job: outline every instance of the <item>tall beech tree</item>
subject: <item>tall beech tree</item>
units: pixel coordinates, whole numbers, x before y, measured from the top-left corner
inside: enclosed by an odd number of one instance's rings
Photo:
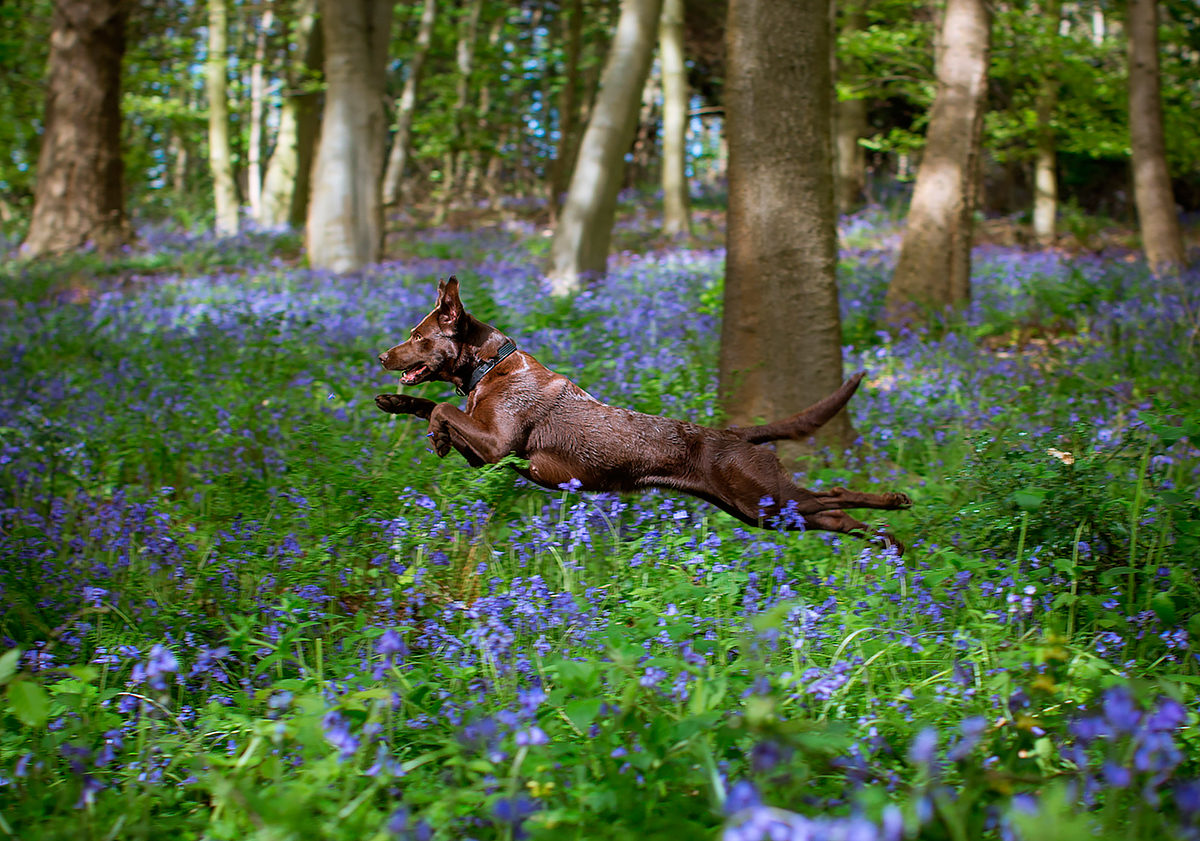
[[[925,146],[913,193],[898,261],[885,301],[889,320],[901,321],[913,318],[921,307],[940,307],[964,302],[970,298],[970,257],[985,105],[990,42],[990,16],[985,0],[947,0],[936,50],[937,91],[930,113]]]
[[[1176,207],[1173,195],[1165,148],[1158,46],[1158,13],[1156,0],[1128,0],[1129,115],[1135,200],[1142,239],[1148,262],[1155,273],[1176,270],[1183,265],[1185,257]]]
[[[228,0],[208,0],[208,51],[206,63],[206,85],[209,113],[209,161],[212,174],[216,230],[219,235],[234,235],[239,230],[239,208],[233,170],[233,159],[230,136],[227,75],[228,17]]]
[[[418,88],[425,60],[431,46],[437,10],[437,0],[424,0],[420,21],[412,55],[405,70],[406,74],[402,92],[396,107],[395,128],[384,177],[383,188],[383,201],[385,205],[394,205],[399,201],[402,182],[408,159],[413,118],[415,113]]]
[[[683,0],[664,0],[659,36],[663,94],[662,184],[664,196],[663,219],[663,232],[670,236],[690,234],[691,228],[688,185],[686,143],[689,95],[684,52],[683,25]]]
[[[1037,126],[1035,142],[1033,228],[1035,238],[1043,245],[1052,245],[1056,239],[1056,225],[1058,205],[1058,191],[1056,165],[1057,147],[1054,120],[1058,99],[1059,84],[1057,73],[1059,62],[1051,61],[1041,68],[1042,76],[1036,96],[1036,112]],[[1042,40],[1047,44],[1056,44],[1061,15],[1060,0],[1044,0],[1044,19],[1045,35]]]
[[[623,179],[624,159],[636,131],[642,92],[650,66],[661,14],[662,0],[622,0],[616,31],[577,157],[568,192],[552,241],[550,281],[553,293],[560,296],[579,290],[585,277],[602,275],[605,271],[618,193]]]
[[[312,179],[312,192],[306,229],[306,246],[311,265],[341,273],[357,270],[379,259],[383,235],[381,181],[383,173],[386,124],[384,93],[392,3],[372,0],[319,0],[318,6],[324,35],[326,91],[321,131]]]
[[[43,132],[31,222],[20,252],[32,257],[77,249],[90,243],[101,251],[111,251],[125,242],[129,234],[125,211],[123,165],[121,151],[121,75],[130,0],[55,0],[48,63]]]
[[[729,0],[725,91],[729,194],[726,269],[720,359],[720,395],[728,420],[741,424],[787,416],[833,392],[843,381],[841,328],[836,281],[836,238],[830,122],[832,101],[831,51],[828,0]],[[847,440],[851,429],[843,412],[822,430],[829,440]],[[783,446],[780,454],[790,455],[798,448]]]
[[[303,227],[306,219],[311,171],[320,116],[318,107],[320,95],[314,82],[322,74],[323,54],[323,33],[318,21],[316,0],[299,0],[295,9],[295,20],[292,29],[292,53],[285,72],[285,89],[280,108],[275,147],[267,165],[263,187],[261,223],[269,227],[288,225],[294,228]]]

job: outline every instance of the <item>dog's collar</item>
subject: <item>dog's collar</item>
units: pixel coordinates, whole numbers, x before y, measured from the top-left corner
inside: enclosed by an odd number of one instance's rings
[[[492,369],[508,356],[517,350],[516,346],[511,340],[507,340],[500,348],[496,357],[479,365],[473,371],[465,387],[456,387],[457,393],[466,397]]]

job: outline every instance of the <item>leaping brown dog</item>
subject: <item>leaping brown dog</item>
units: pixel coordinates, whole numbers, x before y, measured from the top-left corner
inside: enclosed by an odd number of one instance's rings
[[[534,357],[518,349],[510,336],[466,313],[460,300],[458,280],[454,277],[439,283],[435,308],[411,331],[409,339],[378,356],[385,370],[402,371],[401,384],[446,381],[467,397],[466,412],[450,404],[404,394],[378,394],[376,405],[387,413],[416,415],[429,420],[428,434],[439,458],[454,448],[474,467],[495,463],[511,454],[529,462],[521,475],[551,490],[576,479],[582,491],[631,492],[654,487],[672,489],[704,499],[750,526],[823,530],[868,538],[903,551],[903,547],[888,531],[874,530],[840,510],[846,508],[897,510],[912,506],[905,493],[859,493],[837,487],[822,492],[797,487],[772,450],[755,445],[774,440],[806,438],[829,420],[850,400],[864,374],[858,373],[834,393],[790,418],[766,425],[718,429],[616,407],[600,402],[567,378],[544,367]]]

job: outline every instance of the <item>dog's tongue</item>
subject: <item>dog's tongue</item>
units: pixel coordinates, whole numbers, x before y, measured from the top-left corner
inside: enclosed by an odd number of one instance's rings
[[[401,378],[401,382],[406,383],[410,383],[417,379],[417,377],[427,370],[426,366],[422,365],[405,372],[404,373]]]

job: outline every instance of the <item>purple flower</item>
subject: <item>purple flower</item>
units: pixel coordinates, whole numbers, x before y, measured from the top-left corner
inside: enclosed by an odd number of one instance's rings
[[[546,733],[539,727],[535,725],[525,730],[520,731],[516,734],[515,741],[518,746],[530,746],[543,745],[548,743],[549,739]]]
[[[916,765],[927,766],[931,764],[935,757],[939,737],[937,732],[934,728],[926,727],[917,734],[910,746],[908,755],[910,760]]]
[[[762,802],[756,787],[749,780],[739,780],[730,789],[725,802],[724,808],[726,815],[731,815],[760,806]]]

